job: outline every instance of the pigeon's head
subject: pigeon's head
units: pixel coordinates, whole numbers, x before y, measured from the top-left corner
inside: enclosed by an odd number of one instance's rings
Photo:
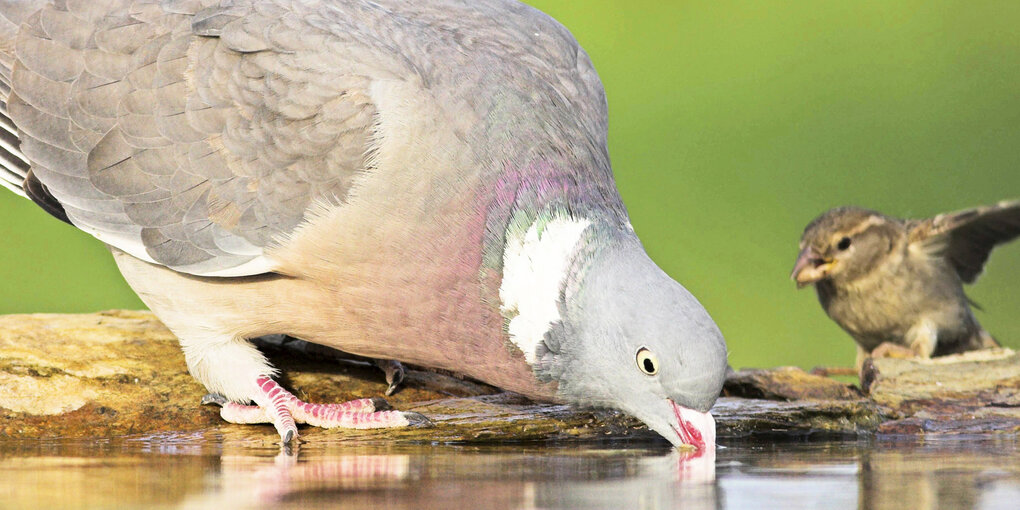
[[[608,242],[589,243],[587,247],[598,246],[576,259],[559,298],[559,320],[552,323],[537,346],[534,368],[539,377],[557,381],[559,395],[568,402],[618,409],[641,420],[676,446],[691,445],[700,448],[714,448],[715,422],[708,412],[720,394],[727,366],[727,350],[721,332],[700,303],[683,287],[652,262],[633,233],[629,232]]]
[[[881,214],[870,210],[854,207],[838,207],[825,212],[810,223],[805,229],[800,242],[800,251],[791,275],[792,279],[801,287],[824,280],[831,280],[838,283],[851,282],[871,271],[890,251],[898,234],[898,224]]]

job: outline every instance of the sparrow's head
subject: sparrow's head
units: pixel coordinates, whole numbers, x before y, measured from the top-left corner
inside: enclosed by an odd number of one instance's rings
[[[800,242],[800,252],[790,277],[801,287],[824,280],[830,280],[837,283],[851,282],[871,272],[890,253],[898,236],[902,235],[902,227],[897,220],[873,211],[855,207],[838,207],[824,213],[812,221],[805,229]]]

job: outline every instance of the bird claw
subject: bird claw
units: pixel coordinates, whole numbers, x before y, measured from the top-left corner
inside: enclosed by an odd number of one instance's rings
[[[424,415],[416,412],[403,412],[403,416],[408,422],[408,427],[419,428],[430,428],[436,425],[428,418]]]
[[[222,395],[214,393],[210,393],[203,396],[201,400],[201,405],[209,405],[213,404],[221,406],[221,407],[229,402],[227,398]]]
[[[368,400],[370,400],[374,411],[387,411],[393,409],[391,405],[385,399],[378,397],[373,397]]]
[[[338,404],[315,404],[302,401],[266,376],[260,376],[256,381],[262,393],[252,400],[265,404],[249,405],[235,403],[218,394],[208,394],[201,399],[203,404],[221,405],[220,415],[225,421],[238,424],[272,423],[277,429],[284,444],[291,444],[298,436],[296,425],[302,423],[323,428],[351,428],[355,429],[432,426],[432,422],[425,416],[414,412],[391,411],[391,406],[383,398],[366,398]]]
[[[405,369],[399,361],[383,359],[376,359],[374,364],[385,373],[386,380],[388,387],[384,394],[387,396],[391,396],[397,392],[406,375]]]

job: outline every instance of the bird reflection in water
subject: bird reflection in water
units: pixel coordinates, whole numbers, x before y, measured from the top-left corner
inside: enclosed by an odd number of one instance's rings
[[[271,504],[278,508],[325,504],[356,508],[385,504],[387,510],[406,508],[512,508],[517,509],[575,507],[596,508],[670,508],[682,501],[685,508],[717,508],[714,448],[701,451],[670,451],[664,455],[649,456],[646,450],[604,450],[593,456],[591,449],[564,449],[447,447],[431,449],[381,449],[346,453],[339,449],[301,452],[300,447],[282,451],[272,458],[242,453],[235,455],[224,453],[215,489],[183,502],[180,508],[196,508],[227,504],[234,508],[260,507]]]

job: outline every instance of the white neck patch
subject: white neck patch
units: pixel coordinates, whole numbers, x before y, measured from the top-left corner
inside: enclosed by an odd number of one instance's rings
[[[510,320],[508,330],[510,340],[523,352],[528,363],[534,364],[537,347],[552,323],[561,319],[557,303],[568,268],[582,234],[592,222],[584,218],[556,217],[546,223],[540,236],[538,222],[533,223],[523,235],[508,236],[503,259],[503,279],[500,287],[501,313]]]

